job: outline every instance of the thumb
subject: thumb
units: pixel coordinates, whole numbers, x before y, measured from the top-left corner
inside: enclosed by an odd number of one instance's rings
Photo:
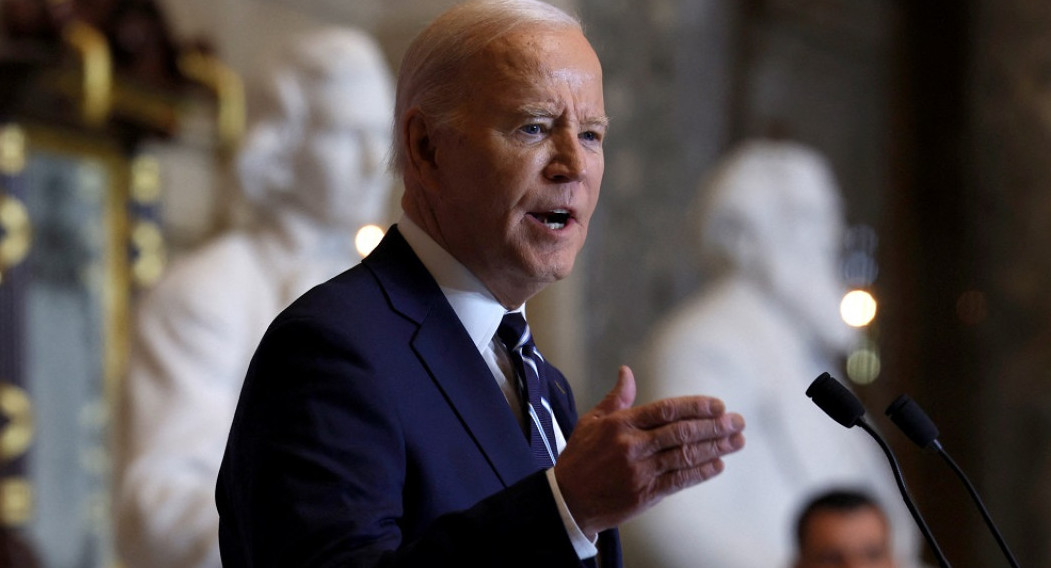
[[[630,408],[634,402],[636,395],[636,384],[632,370],[626,364],[619,367],[617,383],[596,406],[595,409],[603,414],[607,414],[625,409]]]

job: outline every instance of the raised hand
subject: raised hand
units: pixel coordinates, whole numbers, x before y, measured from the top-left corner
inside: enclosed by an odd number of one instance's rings
[[[636,391],[634,376],[630,368],[621,366],[616,386],[595,407],[580,418],[555,466],[555,476],[566,504],[581,530],[589,536],[615,526],[647,509],[668,495],[706,480],[724,471],[723,456],[741,449],[744,444],[744,419],[737,413],[727,413],[721,400],[703,395],[663,399],[633,408]]]

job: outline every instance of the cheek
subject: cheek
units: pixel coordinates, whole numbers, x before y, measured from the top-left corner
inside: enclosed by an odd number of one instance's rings
[[[600,149],[592,159],[588,172],[588,180],[596,199],[599,193],[604,174],[605,163],[604,158],[604,154]]]

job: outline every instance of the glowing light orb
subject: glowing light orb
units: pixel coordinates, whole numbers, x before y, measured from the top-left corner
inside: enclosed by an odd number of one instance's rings
[[[844,322],[853,327],[863,327],[871,323],[875,317],[877,310],[877,302],[871,294],[862,290],[853,290],[846,294],[840,304],[840,313]]]
[[[384,236],[384,230],[378,226],[374,225],[365,225],[359,229],[355,237],[355,246],[357,251],[362,258],[366,256],[377,246]]]

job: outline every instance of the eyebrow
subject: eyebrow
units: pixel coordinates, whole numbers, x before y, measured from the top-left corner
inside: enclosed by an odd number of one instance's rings
[[[606,115],[598,115],[600,116],[592,117],[588,118],[582,121],[582,124],[591,127],[597,127],[608,128],[610,121],[609,117]]]
[[[520,108],[520,112],[525,115],[538,118],[555,118],[559,115],[549,105],[537,104],[535,105],[526,105]],[[588,117],[580,121],[582,125],[590,127],[598,127],[607,128],[609,124],[610,120],[608,116],[603,114],[598,116]]]

